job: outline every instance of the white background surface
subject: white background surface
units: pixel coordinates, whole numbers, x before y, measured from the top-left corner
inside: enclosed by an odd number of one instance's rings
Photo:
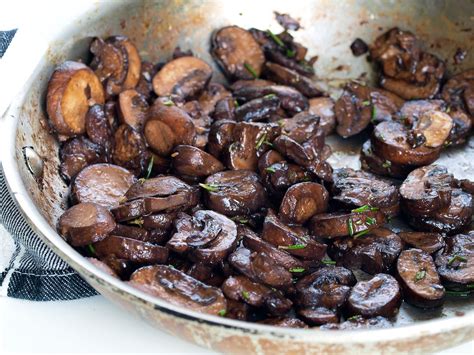
[[[133,353],[192,353],[213,354],[213,353],[156,330],[144,322],[123,311],[100,296],[75,301],[39,303],[4,298],[0,297],[0,354],[12,352],[43,353]],[[40,1],[8,0],[1,3],[0,20],[0,31],[28,25],[37,28],[41,34],[41,26],[45,20],[59,22],[66,19],[62,16],[53,13],[65,6],[70,10],[82,6],[80,1]],[[443,354],[474,354],[474,341],[443,352]]]

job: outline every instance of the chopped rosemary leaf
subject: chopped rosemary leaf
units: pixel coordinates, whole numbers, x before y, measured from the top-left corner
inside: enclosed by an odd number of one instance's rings
[[[452,291],[446,290],[445,293],[450,296],[464,297],[468,297],[470,296],[470,292],[456,291]]]
[[[265,172],[266,171],[270,173],[274,173],[276,172],[275,168],[270,167],[266,167],[268,168],[265,168]]]
[[[267,134],[265,132],[258,140],[255,147],[258,150],[266,140],[266,138]]]
[[[376,118],[377,114],[376,106],[374,105],[372,105],[371,117],[371,121],[374,122]]]
[[[463,257],[465,256],[457,255],[458,254],[454,255],[450,260],[449,258],[448,265],[452,265],[453,263],[457,261],[462,262],[467,262],[467,258]]]
[[[376,219],[371,217],[367,217],[366,220],[366,225],[370,225],[368,226],[376,224]]]
[[[425,270],[422,270],[418,271],[415,275],[415,282],[417,282],[425,278],[426,275],[426,271]]]
[[[262,143],[270,147],[273,147],[273,144],[270,142],[266,140]]]
[[[242,291],[242,296],[245,300],[249,300],[250,296],[250,295],[248,291]]]
[[[236,108],[240,106],[237,100],[234,100],[234,105]]]
[[[285,53],[288,58],[292,58],[296,56],[296,51],[291,49],[286,49],[286,53]]]
[[[368,106],[372,103],[368,100],[364,101],[362,103],[363,106]]]
[[[144,221],[142,217],[138,217],[140,218],[137,218],[128,222],[128,224],[137,225],[137,226],[142,227],[144,222]]]
[[[166,106],[171,107],[169,106],[173,106],[175,105],[173,101],[169,99],[167,101],[163,101],[163,104]]]
[[[304,244],[292,244],[294,245],[282,246],[278,246],[279,249],[288,250],[296,250],[303,249],[307,246]]]
[[[305,271],[305,269],[300,267],[296,267],[298,268],[290,268],[289,271],[293,273],[301,273]]]
[[[474,289],[474,284],[468,284],[466,287],[469,289]]]
[[[281,39],[276,35],[268,29],[267,31],[268,35],[272,38],[277,45],[281,47],[285,47],[285,45]]]
[[[225,310],[227,309],[223,309],[219,311],[218,314],[219,316],[223,317],[225,316],[227,311]]]
[[[263,98],[268,99],[272,98],[277,97],[277,95],[272,93],[268,94],[264,96],[263,97]]]
[[[96,252],[94,246],[92,244],[88,244],[88,248],[91,254],[95,254]]]
[[[230,218],[235,222],[237,222],[242,224],[246,224],[250,221],[248,219],[242,218],[238,216],[234,216],[236,217]]]
[[[150,178],[153,167],[154,161],[154,157],[153,154],[150,160],[147,168],[147,172],[145,178],[145,179],[149,179]]]
[[[146,179],[144,178],[140,178],[139,180],[138,178],[138,182],[141,184],[145,183]]]
[[[376,211],[380,210],[376,207],[373,207],[369,205],[364,205],[360,207],[352,210],[350,211],[354,213],[359,213],[371,211]]]
[[[364,223],[360,220],[359,220],[354,223],[357,225],[361,225]]]
[[[388,169],[391,167],[392,163],[390,161],[386,160],[385,161],[382,165],[383,168]]]
[[[362,317],[359,315],[355,315],[353,316],[352,316],[348,318],[347,317],[347,321],[354,321],[359,319],[360,318]]]
[[[330,260],[321,260],[322,263],[326,265],[335,265],[336,263],[336,261]]]
[[[252,66],[247,63],[244,63],[244,66],[249,73],[256,79],[258,78],[258,74],[256,72],[252,67]]]
[[[199,183],[199,186],[207,190],[208,191],[212,192],[217,191],[219,187],[217,186],[219,185],[211,184]]]
[[[283,127],[285,124],[285,120],[283,119],[279,119],[281,120],[277,120],[279,121],[277,122],[280,127]]]
[[[354,232],[353,222],[351,218],[350,217],[347,221],[348,232],[350,236],[353,236]]]
[[[367,234],[367,232],[368,234],[370,230],[368,229],[366,229],[357,233],[353,236],[354,240],[356,238],[358,238]]]

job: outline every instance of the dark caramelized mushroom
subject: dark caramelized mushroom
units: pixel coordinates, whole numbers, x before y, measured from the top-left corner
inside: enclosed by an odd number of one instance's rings
[[[421,232],[400,232],[398,234],[403,241],[408,245],[414,248],[420,249],[429,254],[433,254],[434,253],[445,246],[444,238],[442,234],[437,233]]]
[[[167,247],[180,254],[187,253],[191,260],[198,261],[205,264],[214,265],[224,260],[231,251],[235,248],[237,241],[237,229],[235,223],[226,217],[213,211],[199,210],[191,217],[185,214],[180,214],[175,221],[175,226],[176,232],[167,243]]]
[[[472,117],[474,114],[474,103],[473,99],[474,87],[474,69],[470,69],[465,71],[454,76],[447,81],[444,86],[441,94],[444,100],[449,103],[451,107],[462,110],[466,112],[469,112]]]
[[[159,265],[155,265],[141,268],[133,273],[130,279],[131,285],[140,289],[145,292],[178,306],[193,310],[198,312],[216,315],[227,309],[227,302],[221,290],[217,288],[207,285],[193,278],[178,270],[168,266]]]
[[[61,176],[67,181],[69,181],[73,178],[84,168],[88,165],[103,162],[106,160],[104,156],[102,147],[92,142],[84,137],[77,137],[65,142],[60,149],[60,158],[61,162],[59,168]]]
[[[353,269],[360,269],[370,274],[374,274],[382,272],[389,272],[394,264],[403,247],[403,243],[400,237],[388,229],[383,228],[372,230],[369,234],[355,238],[336,239],[329,249],[329,253],[334,260],[342,262],[344,266]]]
[[[312,182],[303,182],[292,186],[288,189],[284,196],[280,206],[279,215],[284,222],[298,224],[303,224],[315,215],[326,211],[329,197],[327,190],[320,184]]]
[[[198,101],[203,113],[207,115],[211,115],[215,110],[217,103],[222,100],[226,98],[232,98],[231,94],[222,84],[216,83],[209,83],[207,88],[199,97]]]
[[[309,227],[313,235],[320,237],[331,238],[362,235],[380,226],[384,223],[386,218],[382,211],[370,209],[368,209],[361,212],[343,213],[339,212],[333,213],[324,213],[316,215],[310,220]]]
[[[435,256],[435,263],[443,284],[447,289],[459,291],[472,291],[472,286],[474,282],[474,233],[472,231],[466,234],[459,234],[452,236],[446,238],[446,246]]]
[[[115,271],[105,263],[95,258],[86,258],[87,260],[100,270],[111,276],[112,276],[116,278],[120,278],[119,277]]]
[[[299,165],[288,163],[284,161],[282,162],[273,164],[262,169],[260,174],[264,180],[265,186],[272,196],[278,199],[282,198],[286,191],[292,186],[302,182],[306,182],[311,180],[311,174]]]
[[[306,77],[291,69],[285,67],[276,63],[266,62],[264,68],[264,73],[267,78],[279,84],[283,85],[292,86],[304,95],[309,98],[313,97],[322,96],[322,93],[309,78]]]
[[[309,100],[309,107],[308,112],[319,117],[319,126],[324,132],[326,136],[332,134],[336,126],[336,120],[334,110],[335,103],[331,98],[325,97],[321,97],[317,98],[313,98]]]
[[[333,171],[333,200],[347,209],[362,208],[366,206],[380,209],[389,216],[394,216],[398,214],[399,206],[399,197],[398,188],[388,180],[382,179],[370,173],[358,170],[358,171],[348,168],[343,168]]]
[[[360,157],[361,163],[361,169],[370,171],[373,173],[378,175],[391,177],[399,179],[404,179],[414,167],[408,165],[404,165],[396,164],[377,155],[373,152],[371,141],[367,140],[363,145],[361,151]]]
[[[173,153],[171,154],[173,170],[179,175],[192,177],[203,178],[223,170],[225,169],[222,163],[211,155],[200,149],[189,145],[180,145],[175,148]]]
[[[94,143],[102,147],[107,158],[109,159],[113,149],[114,141],[112,129],[110,124],[105,113],[103,105],[93,105],[89,110],[86,116],[85,128],[88,138]]]
[[[403,292],[403,296],[405,301],[417,307],[426,308],[433,308],[443,305],[445,292],[436,269],[435,265],[431,256],[419,249],[410,249],[402,252],[399,257],[397,263],[397,272]]]
[[[265,59],[263,52],[259,45],[248,31],[236,26],[228,26],[220,29],[213,34],[211,41],[211,53],[228,78],[231,79],[248,79],[257,78],[260,76]]]
[[[119,116],[122,122],[129,125],[136,130],[140,130],[144,124],[149,107],[148,103],[145,98],[134,89],[130,89],[124,91],[119,94],[118,99],[118,110]]]
[[[324,307],[305,307],[307,308],[302,308],[297,311],[298,316],[300,316],[307,324],[314,325],[321,325],[329,323],[339,323],[339,316],[336,311],[328,309]]]
[[[207,147],[208,152],[218,159],[222,156],[224,151],[229,147],[233,140],[233,131],[235,127],[236,122],[228,120],[220,120],[222,121],[217,121],[212,124],[209,134],[209,139]]]
[[[123,167],[131,171],[136,175],[141,175],[143,171],[145,171],[147,163],[149,159],[149,153],[146,149],[146,145],[145,140],[141,133],[135,130],[130,126],[126,124],[122,124],[116,131],[114,136],[115,144],[113,155],[113,159],[114,163]]]
[[[105,100],[102,86],[99,80],[92,70],[85,65],[78,62],[66,61],[55,69],[48,84],[46,103],[48,116],[53,127],[57,133],[61,136],[71,137],[85,132],[86,126],[86,115],[90,107],[96,104],[103,104]]]
[[[269,118],[278,111],[280,105],[280,101],[277,96],[273,94],[269,94],[261,98],[258,98],[251,100],[244,104],[239,106],[235,110],[235,117],[236,121],[254,122],[267,120]]]
[[[79,203],[86,202],[92,202],[108,208],[112,208],[117,207],[132,184],[136,182],[134,175],[124,168],[110,164],[94,164],[86,167],[77,175],[72,184],[71,189],[71,194],[74,201]]]
[[[164,65],[153,78],[152,82],[155,93],[159,96],[163,96],[176,95],[185,99],[187,98],[194,97],[202,92],[210,80],[212,75],[212,69],[207,63],[200,59],[192,56],[185,56],[173,60]]]
[[[83,246],[103,240],[113,231],[116,225],[112,215],[110,213],[105,207],[92,203],[81,203],[72,207],[62,214],[58,223],[58,229],[60,234],[73,246]]]
[[[440,148],[432,148],[421,145],[413,147],[408,141],[409,132],[405,126],[397,122],[382,122],[375,127],[372,136],[372,147],[375,154],[393,163],[404,165],[413,165],[415,166],[428,165],[438,159],[440,152]]]
[[[360,315],[364,317],[370,317],[381,316],[389,318],[395,316],[398,312],[402,299],[398,283],[392,276],[385,274],[378,274],[368,281],[359,281],[352,289],[347,302],[347,313],[350,315]]]
[[[266,204],[267,197],[264,189],[259,180],[258,175],[253,172],[244,170],[238,170],[234,171],[228,171],[220,172],[210,176],[205,180],[205,184],[200,185],[206,190],[204,198],[205,203],[207,207],[227,216],[232,216],[247,215],[253,213]]]
[[[274,246],[291,254],[297,257],[308,260],[321,260],[325,254],[326,250],[326,246],[313,240],[302,227],[298,227],[290,226],[279,220],[272,210],[269,209],[263,225],[263,229],[261,235],[262,239],[270,243]]]
[[[302,112],[288,119],[283,119],[278,122],[282,129],[282,133],[288,136],[299,143],[303,143],[309,140],[313,136],[318,134],[322,136],[319,132],[320,128],[319,127],[320,120],[318,116],[315,115],[308,112]],[[324,142],[324,138],[322,137],[322,141]]]

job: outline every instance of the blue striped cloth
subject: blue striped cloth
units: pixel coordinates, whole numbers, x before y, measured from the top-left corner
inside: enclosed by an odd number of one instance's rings
[[[0,168],[0,295],[11,297],[38,301],[69,300],[92,296],[96,293],[77,273],[45,245],[25,221],[13,200],[10,196],[5,182],[2,170]],[[0,58],[2,57],[15,34],[16,30],[0,31]]]

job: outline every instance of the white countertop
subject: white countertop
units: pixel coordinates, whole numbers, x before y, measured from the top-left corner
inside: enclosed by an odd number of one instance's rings
[[[46,353],[86,353],[90,352],[99,353],[158,353],[215,354],[215,353],[191,344],[153,328],[143,321],[122,310],[101,296],[73,301],[51,302],[32,302],[0,297],[0,354],[11,352]],[[474,342],[470,342],[444,351],[438,354],[474,354]]]

